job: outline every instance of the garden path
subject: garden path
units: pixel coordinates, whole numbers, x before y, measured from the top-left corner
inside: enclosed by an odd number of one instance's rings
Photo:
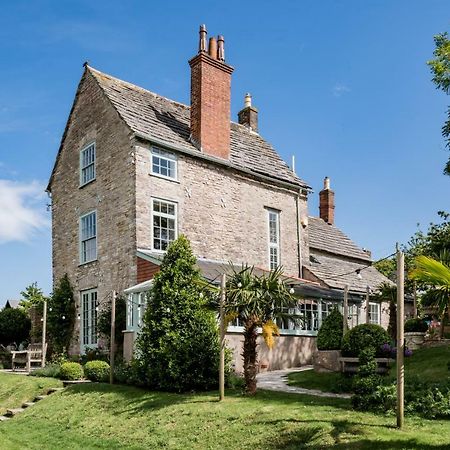
[[[258,389],[282,392],[310,395],[319,397],[340,398],[350,398],[351,394],[340,394],[311,389],[307,389],[296,386],[291,386],[287,384],[287,377],[289,373],[307,370],[312,370],[313,366],[304,366],[298,368],[270,371],[257,374]]]

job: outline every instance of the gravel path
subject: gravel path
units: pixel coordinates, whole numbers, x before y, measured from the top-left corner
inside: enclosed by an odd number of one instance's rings
[[[325,392],[319,390],[307,389],[296,386],[289,386],[287,383],[287,376],[289,373],[307,370],[312,370],[312,366],[304,366],[300,368],[281,370],[259,373],[257,376],[258,387],[259,389],[276,391],[290,393],[303,394],[321,397],[338,398],[343,398],[347,399],[352,396],[349,394],[341,394]]]

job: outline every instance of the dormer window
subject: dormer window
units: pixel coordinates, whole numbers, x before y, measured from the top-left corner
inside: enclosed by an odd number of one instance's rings
[[[177,178],[177,159],[175,154],[168,152],[162,150],[156,147],[151,147],[151,174],[161,177],[176,180]]]
[[[95,143],[91,143],[86,147],[81,150],[80,155],[80,186],[83,186],[92,181],[96,178],[95,168],[96,154],[96,150]]]

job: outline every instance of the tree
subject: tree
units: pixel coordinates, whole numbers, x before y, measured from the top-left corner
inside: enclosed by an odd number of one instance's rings
[[[434,303],[438,308],[441,315],[441,337],[443,337],[445,312],[450,308],[450,253],[446,252],[442,252],[440,260],[437,260],[427,256],[418,256],[415,260],[415,269],[412,270],[409,277],[428,286],[434,291]]]
[[[217,322],[214,312],[207,308],[207,297],[203,295],[201,277],[187,237],[181,236],[171,244],[162,262],[160,272],[155,275],[153,286],[147,297],[147,307],[143,320],[143,325],[137,340],[137,361],[140,372],[144,374],[143,383],[151,388],[181,392],[185,391],[210,389],[218,385],[219,361],[220,353]]]
[[[233,270],[233,275],[227,283],[227,292],[225,306],[225,312],[229,318],[238,317],[242,319],[244,323],[243,365],[244,369],[245,387],[247,394],[252,395],[256,394],[257,352],[257,345],[258,327],[262,328],[264,340],[270,349],[274,343],[274,335],[280,334],[275,323],[276,318],[291,318],[291,320],[299,320],[296,316],[288,312],[290,308],[295,307],[297,301],[291,294],[282,278],[282,269],[278,268],[267,275],[255,276],[253,267],[245,266],[239,271]]]
[[[22,297],[23,297],[20,301],[20,306],[27,310],[34,306],[38,308],[41,312],[44,301],[49,299],[43,294],[42,289],[38,288],[37,282],[35,282],[30,285],[26,287],[25,291],[20,292]]]
[[[397,341],[397,317],[396,319],[397,309],[396,307],[397,303],[397,287],[389,283],[385,282],[380,285],[378,289],[377,297],[379,302],[389,302],[389,322],[387,331],[390,337],[393,341]]]
[[[59,281],[48,303],[48,307],[47,320],[49,339],[52,346],[52,350],[61,353],[66,353],[69,349],[74,328],[76,310],[72,286],[66,273]]]
[[[447,33],[442,33],[434,36],[435,45],[435,49],[433,53],[434,58],[426,63],[430,66],[433,76],[432,80],[437,89],[444,91],[448,95],[450,92],[450,41]],[[447,110],[447,119],[442,128],[442,134],[446,141],[446,145],[450,150],[450,107]],[[445,174],[450,176],[450,159],[449,159],[444,169]]]
[[[0,311],[0,344],[6,346],[14,343],[16,346],[29,339],[31,324],[30,320],[26,312],[21,308],[5,308]]]

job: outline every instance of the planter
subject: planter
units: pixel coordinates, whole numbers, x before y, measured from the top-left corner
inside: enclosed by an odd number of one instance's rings
[[[320,350],[313,354],[313,360],[314,370],[317,372],[340,372],[340,364],[339,360],[341,355],[341,350]]]
[[[406,332],[404,333],[405,341],[405,346],[410,349],[413,350],[419,349],[424,343],[425,339],[425,332]]]

